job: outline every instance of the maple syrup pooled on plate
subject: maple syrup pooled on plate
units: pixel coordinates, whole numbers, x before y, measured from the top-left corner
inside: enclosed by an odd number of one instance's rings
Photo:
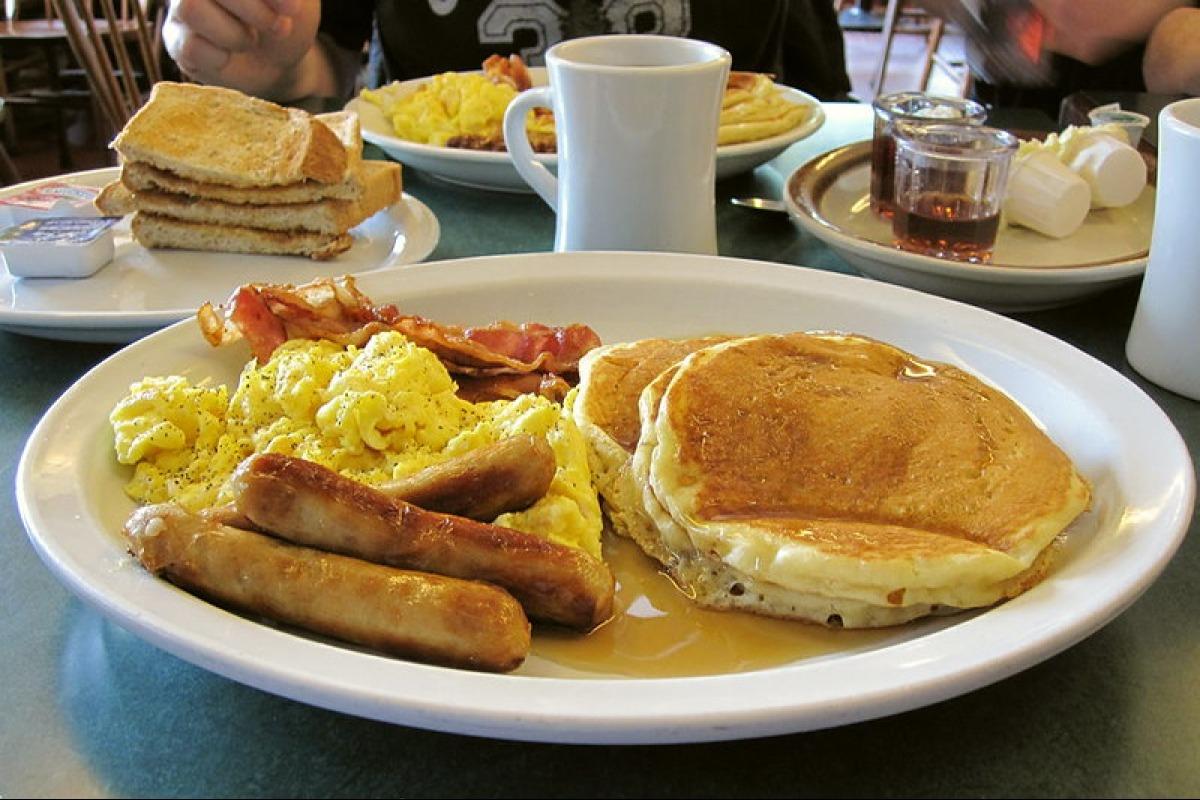
[[[778,620],[737,611],[721,611],[702,608],[687,597],[634,542],[607,532],[604,539],[604,556],[618,581],[613,618],[587,636],[555,629],[535,629],[532,653],[566,668],[595,673],[600,677],[616,675],[634,678],[661,678],[724,674],[777,667],[812,657],[868,649],[897,635],[894,629],[861,630],[833,629],[797,621]]]
[[[967,197],[926,194],[916,199],[911,210],[900,206],[895,207],[893,228],[897,245],[903,249],[928,255],[974,262],[986,262],[990,261],[999,225],[999,212],[981,215],[978,203]]]

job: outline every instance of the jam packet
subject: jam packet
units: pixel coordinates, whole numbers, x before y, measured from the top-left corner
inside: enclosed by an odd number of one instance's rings
[[[16,277],[48,277],[71,278],[89,277],[113,259],[115,248],[112,227],[121,217],[42,217],[11,226],[0,231],[0,253],[10,274]]]

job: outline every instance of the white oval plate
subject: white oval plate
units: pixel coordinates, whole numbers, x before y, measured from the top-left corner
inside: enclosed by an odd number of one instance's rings
[[[119,531],[133,505],[121,492],[129,471],[115,462],[107,414],[133,381],[149,374],[181,373],[233,383],[247,353],[238,346],[215,351],[203,342],[192,322],[181,323],[123,349],[85,375],[51,407],[30,437],[18,467],[16,487],[19,511],[40,558],[71,590],[124,627],[171,653],[229,678],[297,700],[379,720],[451,732],[524,740],[591,743],[668,743],[771,735],[839,725],[907,710],[982,687],[1047,658],[1097,630],[1135,600],[1160,573],[1180,543],[1193,513],[1194,471],[1185,445],[1165,414],[1128,379],[1060,340],[987,311],[877,282],[803,268],[726,258],[638,253],[548,253],[446,261],[365,274],[359,284],[376,301],[397,301],[403,311],[463,325],[496,319],[590,323],[605,341],[729,332],[775,332],[809,328],[854,330],[972,371],[1013,395],[1068,453],[1095,486],[1094,507],[1073,526],[1063,558],[1044,583],[993,610],[903,626],[872,649],[815,658],[757,672],[671,679],[633,679],[575,673],[536,657],[512,675],[494,675],[416,664],[287,632],[217,608],[146,573],[125,554]]]
[[[441,228],[431,209],[406,193],[398,204],[378,213],[350,231],[355,241],[350,250],[327,262],[298,257],[146,249],[131,238],[128,217],[114,227],[116,250],[114,260],[86,279],[17,278],[0,268],[0,329],[51,339],[126,343],[193,314],[203,301],[224,302],[236,287],[250,281],[301,283],[323,276],[350,274],[422,261],[436,248]],[[105,168],[23,183],[0,191],[4,198],[52,180],[99,188],[118,177],[118,168]]]
[[[397,138],[390,123],[378,106],[356,97],[346,106],[359,114],[364,139],[380,147],[393,159],[447,181],[472,187],[513,192],[533,192],[517,172],[506,152],[476,151],[417,143]],[[717,180],[748,171],[775,157],[792,144],[814,133],[824,123],[825,115],[817,99],[797,89],[780,86],[785,98],[792,102],[810,105],[815,111],[803,124],[781,134],[758,141],[717,147]],[[401,82],[401,86],[407,95],[433,78],[428,77]],[[544,85],[547,80],[545,68],[529,68],[533,85]],[[557,167],[557,154],[538,154],[536,159],[552,169]]]
[[[843,146],[817,157],[796,169],[785,182],[783,197],[791,216],[802,228],[826,243],[864,275],[1002,311],[1016,311],[1046,308],[1074,302],[1140,275],[1145,271],[1153,225],[1155,192],[1149,185],[1136,202],[1124,208],[1090,212],[1080,230],[1062,239],[1053,239],[1024,228],[1007,225],[1000,230],[991,264],[973,264],[907,252],[893,246],[891,224],[875,215],[869,207],[870,141]]]

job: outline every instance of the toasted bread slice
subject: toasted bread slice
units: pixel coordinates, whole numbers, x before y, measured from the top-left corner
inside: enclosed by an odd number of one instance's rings
[[[330,234],[342,233],[362,222],[376,212],[393,204],[400,198],[399,165],[390,162],[366,161],[361,166],[365,191],[359,200],[334,200],[268,205],[233,204],[154,190],[133,192],[132,201],[137,210],[182,220],[223,225],[232,225],[282,231],[301,230]],[[115,213],[128,213],[117,211],[124,203],[112,202]]]
[[[214,225],[173,219],[139,211],[134,215],[131,226],[134,237],[147,248],[160,248],[284,255],[302,255],[318,260],[330,259],[349,249],[353,243],[352,237],[345,233],[333,235],[301,231],[277,231],[230,225]]]
[[[318,115],[317,119],[327,125],[341,140],[346,150],[348,167],[345,179],[336,183],[322,183],[310,180],[288,185],[253,187],[238,187],[192,180],[142,162],[127,161],[122,165],[121,180],[133,193],[153,190],[170,192],[229,203],[265,205],[310,202],[327,199],[356,200],[362,197],[364,189],[361,152],[363,145],[358,117],[354,112],[343,111],[329,114]]]
[[[309,180],[332,184],[346,178],[348,160],[344,142],[327,125],[306,112],[282,107],[226,88],[169,82],[157,82],[148,101],[130,120],[112,144],[125,160],[143,162],[193,180],[242,187],[287,185]]]
[[[137,210],[134,195],[121,181],[117,180],[104,186],[93,201],[93,205],[105,216],[122,216],[132,213]]]
[[[359,170],[355,170],[342,182],[325,184],[310,180],[288,185],[255,187],[235,187],[191,180],[141,162],[125,162],[121,169],[121,182],[133,192],[152,191],[164,191],[235,204],[269,205],[317,201],[326,199],[355,200],[362,196],[364,188]]]
[[[354,111],[342,110],[342,111],[326,113],[316,115],[315,119],[328,127],[342,143],[347,153],[346,175],[348,177],[356,171],[362,160],[363,142],[358,114]]]

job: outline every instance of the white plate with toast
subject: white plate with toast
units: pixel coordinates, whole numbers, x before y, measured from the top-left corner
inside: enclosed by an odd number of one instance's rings
[[[231,383],[249,355],[244,347],[210,348],[192,323],[181,323],[125,348],[93,369],[55,403],[32,433],[18,467],[16,491],[21,516],[39,556],[66,586],[113,621],[171,653],[236,681],[314,705],[399,724],[479,736],[564,743],[676,743],[774,735],[853,723],[938,702],[995,682],[1050,657],[1096,631],[1136,600],[1164,569],[1186,533],[1194,504],[1195,476],[1185,444],[1165,414],[1127,378],[1057,338],[975,307],[861,278],[748,260],[649,253],[545,253],[449,261],[363,274],[358,285],[376,302],[397,302],[402,311],[448,323],[479,324],[502,318],[560,324],[586,321],[607,343],[656,336],[841,328],[881,339],[919,355],[966,368],[1013,397],[1066,452],[1094,486],[1093,505],[1068,532],[1061,556],[1045,580],[1014,599],[986,611],[922,621],[886,630],[868,646],[787,661],[774,668],[688,677],[626,677],[568,669],[538,650],[514,674],[486,674],[413,663],[302,634],[221,609],[148,574],[126,553],[119,530],[134,505],[122,492],[129,471],[115,462],[108,412],[136,379],[173,373]]]
[[[533,191],[516,170],[506,152],[483,151],[428,145],[397,138],[390,123],[377,105],[356,97],[346,107],[359,113],[363,139],[379,147],[395,160],[449,182],[475,188],[524,193]],[[785,100],[810,107],[813,111],[801,124],[790,130],[761,140],[717,147],[717,180],[746,172],[776,157],[791,145],[813,134],[824,124],[825,116],[819,100],[800,90],[780,85]],[[426,77],[399,83],[400,89],[407,95],[432,79]],[[546,69],[529,68],[532,85],[543,85],[547,82]],[[536,158],[552,170],[557,166],[557,154],[537,154]]]
[[[353,274],[425,260],[435,248],[441,234],[437,218],[425,204],[405,193],[397,204],[378,213],[351,231],[354,243],[350,250],[335,258],[321,261],[300,257],[238,254],[179,250],[149,250],[132,239],[127,218],[115,226],[116,250],[115,259],[90,277],[81,279],[15,278],[6,269],[0,270],[0,329],[52,339],[125,343],[189,316],[205,301],[223,303],[237,286],[247,282],[303,283],[321,276]],[[17,194],[52,180],[98,188],[116,179],[120,171],[114,167],[70,174],[9,187],[0,192],[0,197]]]

